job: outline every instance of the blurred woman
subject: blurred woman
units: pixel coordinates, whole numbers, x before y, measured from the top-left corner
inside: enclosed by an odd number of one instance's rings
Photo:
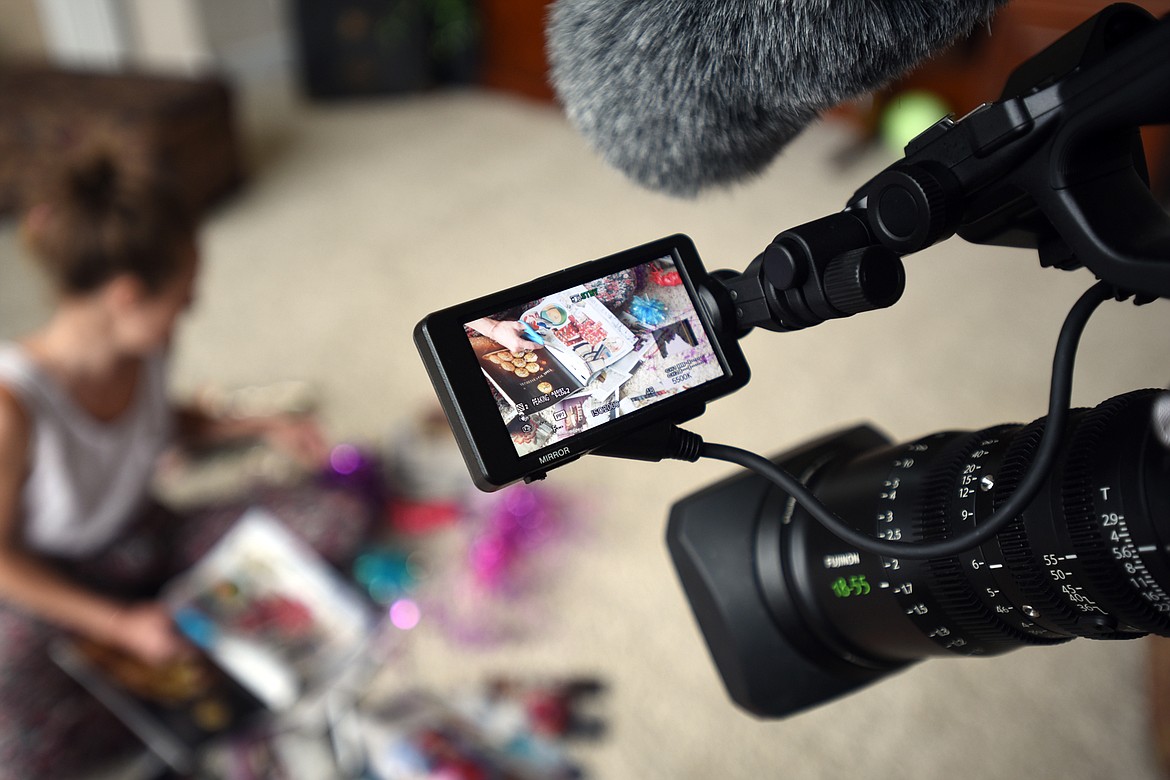
[[[188,529],[189,523],[150,501],[149,488],[159,455],[176,439],[204,443],[245,436],[264,438],[312,466],[325,456],[325,440],[310,419],[289,416],[217,420],[192,408],[175,408],[166,397],[167,355],[178,321],[193,301],[199,263],[194,224],[173,192],[149,176],[139,176],[107,150],[96,149],[72,161],[39,195],[21,223],[26,243],[56,295],[53,313],[41,328],[14,342],[0,345],[0,778],[64,777],[136,744],[111,715],[51,662],[48,648],[66,633],[119,649],[147,664],[159,664],[191,652],[155,595],[161,583],[209,546],[239,512],[227,509],[214,514],[211,532]],[[336,543],[338,554],[353,547],[356,531]]]

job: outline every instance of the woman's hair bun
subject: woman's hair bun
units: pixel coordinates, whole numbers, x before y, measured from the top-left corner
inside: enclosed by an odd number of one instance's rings
[[[102,210],[112,204],[115,199],[119,183],[120,173],[111,153],[98,151],[87,157],[76,160],[65,174],[68,190],[78,203],[92,210]]]
[[[162,175],[160,160],[152,164],[108,138],[95,138],[62,159],[56,173],[44,177],[40,193],[25,218],[25,240],[60,292],[81,295],[93,290],[117,274],[128,273],[143,281],[150,290],[158,290],[175,274],[182,257],[194,240],[195,223],[178,193]]]

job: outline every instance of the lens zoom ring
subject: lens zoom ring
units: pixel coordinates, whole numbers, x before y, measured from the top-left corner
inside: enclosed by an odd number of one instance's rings
[[[1039,611],[1049,622],[1057,624],[1070,633],[1080,636],[1083,632],[1079,624],[1081,615],[1053,590],[1052,582],[1044,576],[1044,569],[1039,565],[1026,533],[1026,527],[1022,517],[1017,517],[1010,522],[997,538],[1006,564],[1020,589],[1031,601],[1030,606]],[[1022,430],[1010,447],[1001,466],[993,504],[996,511],[1016,489],[1033,461],[1044,429],[1044,419],[1032,423]]]

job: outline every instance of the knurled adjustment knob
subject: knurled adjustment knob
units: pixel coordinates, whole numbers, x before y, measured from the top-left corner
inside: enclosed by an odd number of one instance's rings
[[[920,166],[907,166],[886,169],[873,179],[866,189],[867,201],[867,217],[871,228],[882,243],[903,254],[915,252],[930,246],[954,232],[957,209],[948,208],[949,199],[945,181],[947,177]]]
[[[905,288],[905,275],[901,259],[896,252],[881,246],[870,246],[844,253],[834,258],[827,266],[823,276],[824,292],[829,304],[845,316],[887,307],[899,300]]]

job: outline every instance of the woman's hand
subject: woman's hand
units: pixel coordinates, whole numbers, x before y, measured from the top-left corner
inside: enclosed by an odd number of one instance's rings
[[[301,466],[311,470],[323,467],[327,462],[330,448],[323,430],[314,417],[306,414],[284,413],[267,416],[216,416],[197,405],[178,406],[180,441],[191,447],[212,446],[240,440],[260,440],[295,459]]]
[[[522,351],[539,349],[540,345],[530,340],[522,322],[517,321],[505,320],[496,322],[493,332],[490,337],[506,348],[513,351]]]
[[[260,420],[260,434],[262,439],[271,446],[291,456],[301,465],[310,469],[320,468],[327,462],[329,454],[329,444],[320,426],[314,418],[303,415],[278,415]]]
[[[473,329],[496,342],[507,349],[514,351],[522,351],[538,349],[541,345],[530,340],[523,323],[511,320],[497,320],[490,318],[481,318],[468,324]]]
[[[190,654],[194,650],[178,632],[166,607],[159,602],[147,602],[118,608],[112,614],[107,624],[107,630],[98,639],[116,646],[130,653],[144,662],[155,666]]]

